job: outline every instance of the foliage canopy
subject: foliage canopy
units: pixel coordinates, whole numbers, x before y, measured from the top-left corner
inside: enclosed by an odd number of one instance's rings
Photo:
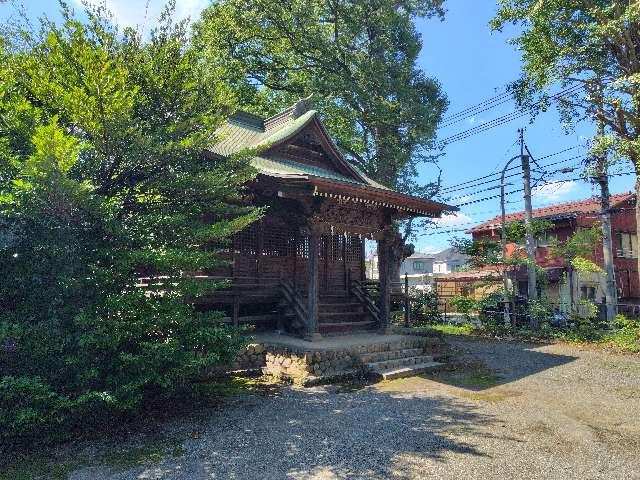
[[[147,41],[130,28],[119,33],[101,8],[87,11],[88,21],[79,21],[63,4],[60,26],[43,19],[38,32],[24,29],[5,34],[0,41],[0,180],[0,295],[5,301],[0,317],[0,344],[10,361],[0,380],[0,430],[3,436],[30,436],[48,428],[50,433],[80,422],[88,412],[95,415],[133,410],[147,397],[185,392],[207,366],[232,358],[242,342],[239,333],[224,326],[215,312],[199,312],[185,301],[216,285],[191,280],[186,274],[219,265],[216,245],[255,219],[260,212],[240,205],[241,186],[255,175],[244,156],[221,160],[203,155],[232,100],[223,83],[202,69],[185,23],[174,23],[168,8]],[[135,278],[163,276],[162,291],[147,295]]]
[[[352,163],[370,177],[390,187],[429,198],[437,192],[437,182],[423,187],[416,182],[418,164],[432,161],[436,128],[447,105],[447,101],[437,81],[417,68],[416,63],[422,42],[414,24],[415,18],[443,16],[442,0],[414,0],[398,2],[393,0],[353,1],[296,0],[288,2],[275,2],[268,0],[221,0],[205,11],[197,29],[197,41],[205,53],[206,62],[212,70],[227,70],[241,103],[262,114],[272,113],[282,105],[312,94],[337,145]]]

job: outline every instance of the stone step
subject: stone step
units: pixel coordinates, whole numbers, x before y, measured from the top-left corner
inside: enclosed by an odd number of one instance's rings
[[[348,303],[353,301],[353,298],[346,294],[342,293],[343,294],[338,293],[334,294],[324,294],[319,297],[319,302],[322,304]]]
[[[415,339],[408,339],[399,341],[395,341],[366,345],[362,345],[354,348],[354,350],[361,355],[366,354],[399,350],[414,349],[421,349],[421,351],[428,347],[422,339],[416,336]]]
[[[378,372],[405,367],[421,364],[433,362],[433,357],[430,355],[417,355],[419,356],[406,357],[383,361],[371,362],[366,364],[369,369]]]
[[[410,348],[408,349],[401,349],[378,352],[369,353],[361,354],[360,358],[363,363],[372,363],[409,357],[414,357],[422,355],[424,352],[422,348]]]
[[[319,311],[328,313],[337,312],[337,313],[344,312],[360,312],[364,309],[361,304],[352,302],[346,302],[342,303],[319,303]]]
[[[344,321],[342,322],[320,322],[319,325],[321,331],[323,332],[329,330],[350,330],[361,329],[367,327],[372,326],[377,323],[373,321]]]
[[[344,311],[342,312],[319,312],[318,315],[321,321],[324,319],[340,320],[341,319],[353,317],[355,318],[359,318],[367,315],[366,312],[348,311]]]
[[[390,380],[418,375],[431,371],[436,370],[443,364],[439,362],[430,361],[409,366],[391,368],[380,371],[375,371],[385,380]]]

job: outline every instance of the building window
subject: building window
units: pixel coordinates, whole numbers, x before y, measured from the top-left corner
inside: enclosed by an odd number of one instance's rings
[[[594,300],[595,298],[595,294],[596,290],[595,287],[583,286],[581,288],[581,299],[586,300]]]
[[[414,271],[424,271],[424,262],[420,261],[414,261],[413,263],[413,267]]]
[[[616,253],[617,257],[632,258],[636,258],[638,250],[637,239],[637,235],[632,233],[620,232],[617,235],[616,244]]]
[[[557,237],[556,233],[548,231],[544,231],[537,234],[535,238],[537,248],[538,247],[547,247],[552,245],[556,241]]]

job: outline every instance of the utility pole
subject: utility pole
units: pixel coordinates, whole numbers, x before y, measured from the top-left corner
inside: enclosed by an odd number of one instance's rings
[[[537,295],[536,275],[535,254],[535,241],[533,233],[532,222],[531,186],[530,183],[531,178],[530,167],[530,157],[525,155],[524,132],[524,128],[519,130],[522,168],[524,185],[525,226],[526,238],[526,246],[528,262],[527,266],[528,282],[528,301],[536,299]],[[530,325],[535,328],[538,325]],[[536,322],[532,318],[531,322]]]
[[[604,268],[605,272],[605,291],[606,313],[606,320],[610,324],[614,321],[617,314],[617,290],[615,276],[615,270],[613,260],[610,208],[610,197],[606,154],[604,153],[597,155],[595,169],[595,179],[600,187],[601,224],[602,234]],[[602,138],[605,133],[605,128],[602,120],[598,118],[598,137]],[[601,99],[602,93],[600,88],[599,93]]]
[[[506,223],[505,198],[505,174],[510,164],[521,156],[513,156],[505,165],[501,173],[500,190],[501,222],[501,248],[503,265],[502,266],[503,290],[503,304],[504,308],[503,315],[505,326],[510,328],[511,324],[509,302],[508,296],[509,288],[508,273],[506,267],[507,252]]]

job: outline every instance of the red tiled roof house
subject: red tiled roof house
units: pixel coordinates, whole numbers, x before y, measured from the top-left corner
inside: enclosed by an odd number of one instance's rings
[[[604,298],[603,281],[602,275],[590,274],[579,276],[572,272],[576,277],[562,286],[563,276],[569,272],[563,260],[552,256],[550,250],[550,238],[554,237],[561,241],[565,240],[578,229],[590,227],[599,220],[600,202],[597,196],[588,199],[543,207],[533,210],[533,217],[537,219],[545,219],[553,223],[553,228],[536,237],[536,263],[546,269],[549,282],[549,298],[562,304],[578,298],[587,298],[599,302]],[[614,265],[620,303],[640,303],[640,288],[637,267],[637,259],[638,250],[635,215],[635,195],[629,192],[610,196]],[[501,217],[496,217],[472,228],[468,231],[475,240],[484,239],[500,240]],[[526,294],[527,290],[526,272],[522,269],[513,278],[519,293]],[[600,266],[604,267],[602,244],[597,244],[590,259]],[[506,215],[506,222],[524,221],[524,212],[516,212]],[[512,253],[517,247],[511,243],[508,247],[508,252]]]

